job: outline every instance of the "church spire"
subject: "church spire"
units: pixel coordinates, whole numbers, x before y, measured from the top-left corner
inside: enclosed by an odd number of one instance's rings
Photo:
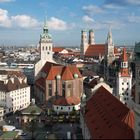
[[[107,44],[112,45],[113,45],[113,41],[112,36],[111,26],[110,26],[107,37]]]
[[[44,22],[43,31],[43,33],[48,33],[48,28],[47,19],[47,15]]]

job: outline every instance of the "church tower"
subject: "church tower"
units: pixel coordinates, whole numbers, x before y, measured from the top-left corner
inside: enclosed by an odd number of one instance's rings
[[[128,59],[126,52],[126,48],[123,48],[123,51],[121,59],[121,66],[120,71],[117,77],[117,95],[122,103],[126,104],[131,110],[132,107],[132,99],[131,95],[132,85],[132,73],[129,72]]]
[[[36,80],[39,76],[39,73],[42,68],[47,61],[52,62],[53,62],[53,56],[52,45],[53,47],[52,39],[51,35],[50,35],[48,30],[47,21],[45,21],[44,24],[43,28],[43,32],[40,36],[39,44],[38,46],[40,54],[40,59],[35,65],[35,78]]]
[[[135,131],[135,139],[140,139],[140,42],[138,43],[137,44],[136,42],[134,51],[135,55],[135,78],[136,82],[135,87],[135,101],[134,105],[135,119],[135,129],[134,127]]]
[[[89,45],[94,45],[95,43],[94,31],[91,29],[89,31]]]
[[[47,21],[45,21],[43,29],[43,32],[40,36],[39,46],[40,48],[41,61],[42,61],[44,65],[46,61],[52,61],[53,54],[52,53],[52,47],[53,43],[52,45],[52,39],[51,35],[50,35],[48,30]]]
[[[87,49],[88,45],[87,31],[86,30],[82,30],[81,33],[81,58],[84,58],[85,53]]]
[[[111,27],[108,32],[106,44],[106,50],[107,64],[110,65],[112,63],[115,58],[114,57],[114,45],[112,37]]]

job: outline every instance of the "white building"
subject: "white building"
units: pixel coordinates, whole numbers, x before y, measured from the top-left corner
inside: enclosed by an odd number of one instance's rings
[[[123,51],[121,59],[121,68],[117,78],[117,95],[122,103],[126,104],[129,108],[132,108],[132,95],[131,97],[132,89],[132,73],[129,72],[128,61],[127,55],[126,52],[126,48],[124,48]]]
[[[17,110],[21,110],[29,106],[30,102],[30,86],[27,85],[27,78],[20,72],[14,71],[13,73],[10,71],[1,71],[0,74],[0,106],[4,107],[5,109],[4,113],[15,112]]]
[[[53,110],[58,113],[58,114],[63,112],[64,113],[69,113],[75,110],[79,110],[80,108],[80,99],[76,97],[72,97],[70,96],[66,98],[60,98],[55,100],[53,104]]]
[[[39,72],[46,62],[46,61],[53,62],[53,53],[52,48],[53,46],[51,34],[49,34],[48,29],[47,23],[46,21],[43,28],[43,32],[40,36],[39,46],[40,56],[41,59],[36,63],[35,68],[35,76],[36,78]]]

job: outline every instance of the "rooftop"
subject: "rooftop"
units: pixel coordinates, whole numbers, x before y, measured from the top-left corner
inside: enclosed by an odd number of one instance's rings
[[[86,124],[89,130],[90,134],[93,139],[133,139],[134,137],[134,131],[133,133],[134,125],[134,113],[122,103],[108,91],[103,87],[100,87],[96,92],[87,102],[85,108],[85,114],[84,116]]]

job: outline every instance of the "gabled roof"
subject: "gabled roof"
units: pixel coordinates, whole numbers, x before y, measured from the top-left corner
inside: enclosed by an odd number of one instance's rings
[[[64,66],[56,64],[50,62],[46,62],[46,63],[43,67],[41,71],[43,74],[44,72],[46,76],[45,77],[41,77],[37,80],[36,80],[35,84],[36,82],[36,86],[40,87],[43,91],[44,90],[45,84],[45,80],[55,80],[58,74],[59,76],[60,74],[61,80],[66,80],[64,81],[71,80],[75,79],[75,75],[76,73],[78,77],[76,78],[82,78],[82,76],[77,67],[75,66],[77,65],[72,65]]]
[[[105,44],[96,44],[94,45],[89,45],[85,53],[85,56],[97,56],[102,55],[100,56],[105,55]]]
[[[134,137],[134,131],[133,133],[134,125],[134,113],[122,103],[108,91],[103,87],[100,87],[96,92],[87,102],[85,108],[85,116],[84,114],[85,121],[90,133],[92,139],[133,139]]]
[[[73,76],[69,68],[70,67],[64,67],[63,70],[62,76],[62,80],[73,80]]]

